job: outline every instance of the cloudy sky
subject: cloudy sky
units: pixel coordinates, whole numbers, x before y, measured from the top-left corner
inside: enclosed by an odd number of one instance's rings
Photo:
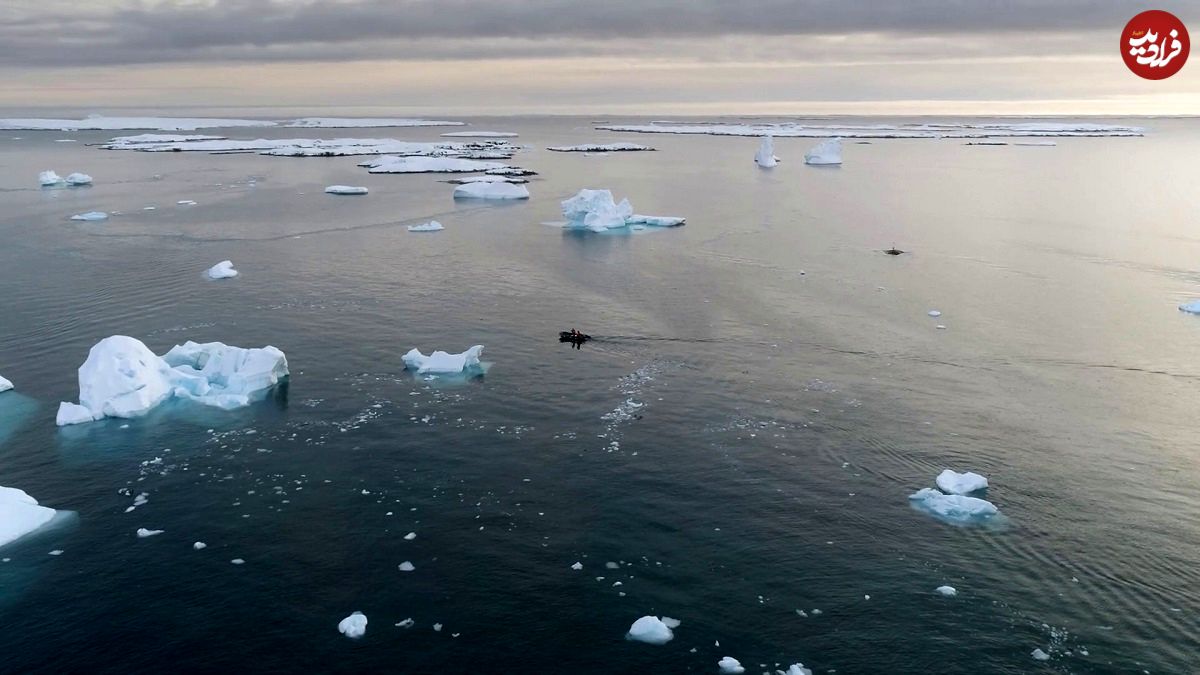
[[[182,108],[335,106],[445,114],[568,113],[813,113],[1200,114],[1200,56],[1168,81],[1145,81],[1127,71],[1117,51],[1121,29],[1146,4],[1121,0],[1,0],[0,5],[0,107],[87,109],[102,107]],[[1200,0],[1178,0],[1153,7],[1169,10],[1200,32]]]

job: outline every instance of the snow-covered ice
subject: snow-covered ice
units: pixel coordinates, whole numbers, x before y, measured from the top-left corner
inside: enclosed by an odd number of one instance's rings
[[[65,184],[65,180],[53,170],[45,170],[39,173],[39,184],[43,187],[48,187]]]
[[[676,227],[685,224],[687,218],[674,216],[654,216],[638,214],[634,214],[625,220],[628,225],[641,225],[655,227]]]
[[[669,227],[683,224],[684,218],[638,215],[633,213],[633,208],[628,199],[623,199],[620,203],[616,203],[610,190],[582,189],[577,194],[561,203],[563,216],[567,219],[566,227],[572,229],[583,229],[598,232],[625,227],[631,225],[644,225]]]
[[[931,310],[927,312],[928,316],[933,317],[940,317],[943,313],[939,310],[934,309],[936,310]]]
[[[809,151],[805,156],[805,163],[811,165],[838,165],[842,164],[842,150],[840,138],[831,138],[820,143]]]
[[[410,232],[431,232],[443,230],[444,228],[440,222],[434,220],[427,223],[407,226],[407,230]]]
[[[410,561],[406,561],[401,563],[398,567],[399,570],[405,572],[410,572],[415,570],[415,566]]]
[[[547,150],[557,152],[585,152],[592,153],[623,152],[654,151],[655,148],[639,144],[623,142],[603,144],[586,144],[567,146],[556,146],[548,147]]]
[[[93,179],[90,175],[78,172],[69,174],[65,179],[65,181],[68,185],[75,186],[91,185],[93,183]]]
[[[1181,311],[1194,314],[1200,314],[1200,299],[1196,299],[1179,305],[1178,309]]]
[[[740,675],[745,673],[745,669],[738,660],[732,657],[725,656],[718,662],[719,672],[725,675]]]
[[[988,482],[987,478],[979,474],[972,472],[959,473],[946,468],[937,476],[936,483],[939,489],[947,494],[964,495],[988,488]]]
[[[417,536],[416,532],[410,532],[404,536],[403,539],[409,541],[414,540]]]
[[[50,522],[56,514],[55,510],[38,504],[37,500],[20,489],[0,486],[0,547],[35,531]]]
[[[325,188],[326,193],[338,195],[363,195],[368,194],[368,188],[360,186],[332,185]]]
[[[11,390],[15,387],[12,382],[0,375],[0,392]]]
[[[658,645],[666,644],[674,637],[672,629],[666,625],[664,621],[657,617],[648,615],[640,618],[632,624],[627,634],[627,639]]]
[[[957,595],[957,591],[953,586],[943,585],[936,588],[934,591],[944,596],[952,597]]]
[[[695,134],[725,136],[759,136],[825,138],[904,138],[925,139],[958,138],[1078,136],[1142,136],[1145,130],[1140,127],[1073,122],[1048,122],[994,123],[985,122],[971,123],[855,124],[813,125],[795,122],[750,124],[734,124],[714,122],[684,123],[660,123],[625,125],[600,125],[596,129],[624,133]]]
[[[998,509],[991,503],[982,499],[952,494],[948,495],[932,488],[924,488],[909,496],[910,503],[917,508],[950,523],[964,525],[986,522],[999,514]]]
[[[523,185],[504,182],[475,182],[459,185],[454,189],[453,197],[457,199],[521,200],[530,198],[530,194],[527,188]]]
[[[765,135],[762,140],[759,148],[755,156],[755,161],[760,167],[771,168],[777,166],[779,159],[774,153],[773,138],[771,135]]]
[[[138,538],[145,538],[162,534],[165,530],[155,530],[144,528],[139,528],[136,532]]]
[[[206,548],[207,544],[201,541],[196,541],[193,545],[193,550],[202,550]]]
[[[205,273],[208,278],[215,280],[237,277],[238,273],[233,267],[233,263],[229,260],[224,260],[209,268]]]
[[[368,621],[367,617],[358,611],[356,611],[339,622],[338,629],[345,636],[351,638],[358,638],[364,635]]]
[[[483,131],[461,131],[457,132],[449,132],[440,134],[442,137],[461,138],[511,138],[518,137],[519,133],[511,132]]]
[[[70,220],[79,221],[88,221],[92,222],[105,220],[109,217],[108,213],[100,211],[92,211],[71,216]]]
[[[56,415],[56,422],[57,426],[64,426],[89,422],[94,421],[92,413],[87,407],[80,405],[62,401]]]
[[[475,345],[461,353],[453,354],[438,350],[427,356],[415,348],[403,355],[402,359],[408,369],[415,371],[419,374],[458,373],[481,366],[479,358],[484,347],[480,345]]]

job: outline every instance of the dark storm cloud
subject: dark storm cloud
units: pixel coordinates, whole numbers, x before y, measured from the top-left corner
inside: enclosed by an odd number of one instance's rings
[[[480,58],[509,53],[490,42],[509,40],[513,56],[547,52],[536,43],[554,41],[554,56],[589,55],[633,41],[664,39],[692,41],[730,36],[801,36],[876,33],[908,35],[1117,32],[1143,3],[1107,0],[909,0],[590,0],[352,0],[312,2],[277,0],[216,0],[205,5],[168,3],[116,6],[82,0],[64,6],[53,2],[0,12],[0,65],[70,65],[229,60],[293,60],[299,58],[346,60],[376,57],[399,58]],[[1186,22],[1200,5],[1200,0],[1190,0],[1172,7]],[[432,37],[447,41],[425,54]],[[1031,34],[1031,52],[1040,48]],[[406,41],[420,41],[406,49]]]

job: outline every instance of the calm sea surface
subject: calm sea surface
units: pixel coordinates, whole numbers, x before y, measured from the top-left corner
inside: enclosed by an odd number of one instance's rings
[[[820,673],[1200,673],[1200,319],[1175,308],[1200,294],[1200,124],[1191,120],[1114,120],[1148,127],[1145,138],[1064,138],[1054,147],[968,146],[954,139],[847,141],[841,169],[804,166],[811,139],[776,139],[779,168],[761,171],[752,162],[757,139],[600,133],[589,118],[471,118],[472,129],[520,132],[516,164],[534,170],[528,203],[455,203],[444,175],[368,175],[354,159],[117,152],[88,147],[118,132],[0,132],[0,370],[18,389],[0,396],[0,480],[76,517],[0,550],[0,672],[712,673],[727,654],[756,674],[800,662]],[[56,405],[78,397],[76,371],[93,343],[114,333],[135,336],[160,353],[188,339],[284,349],[293,375],[269,400],[234,413],[170,404],[143,418],[56,429]],[[911,509],[907,497],[946,467],[987,474],[1003,527],[958,528]],[[561,231],[559,202],[583,187],[610,188],[642,213],[687,216],[686,227],[614,236]],[[407,373],[399,356],[412,347],[457,351],[483,343],[487,375],[469,380],[426,380]],[[429,141],[452,129],[201,130],[236,137],[385,137]],[[657,647],[625,640],[630,623],[646,614],[680,618],[673,642]],[[545,146],[621,140],[652,144],[658,152],[593,156],[546,152]],[[94,188],[41,191],[35,178],[41,169],[93,174]],[[343,638],[336,624],[355,610],[370,619],[362,640]],[[599,337],[576,352],[557,342],[556,333],[574,326]],[[202,270],[228,257],[242,276],[218,283],[201,278]],[[335,197],[321,192],[329,183],[369,186],[368,197]],[[89,209],[121,212],[100,224],[67,220]],[[445,231],[411,234],[404,227],[437,218]],[[139,540],[138,527],[166,532]],[[149,502],[126,513],[139,492]]]

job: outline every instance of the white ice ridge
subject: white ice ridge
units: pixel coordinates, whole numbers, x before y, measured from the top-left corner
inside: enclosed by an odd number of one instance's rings
[[[725,675],[740,675],[745,673],[745,669],[738,660],[732,657],[725,656],[718,662],[719,672]]]
[[[932,488],[924,488],[909,496],[911,505],[919,509],[953,524],[966,525],[984,523],[998,515],[998,509],[991,503],[982,499],[958,495],[948,495]]]
[[[472,182],[459,185],[455,188],[452,196],[456,199],[520,200],[529,198],[530,194],[525,185],[506,182]]]
[[[656,133],[737,136],[758,136],[828,138],[914,138],[918,139],[1073,136],[1143,136],[1145,130],[1140,127],[1074,122],[1026,122],[1016,123],[980,121],[969,123],[880,124],[813,125],[796,122],[749,124],[703,123],[688,124],[667,122],[631,125],[602,125],[596,129],[625,133]]]
[[[107,212],[97,211],[92,211],[71,216],[70,220],[81,221],[99,221],[106,220],[108,216]]]
[[[1179,305],[1178,309],[1181,311],[1194,314],[1200,314],[1200,299],[1194,300]]]
[[[386,128],[444,126],[465,126],[464,122],[402,118],[341,118],[309,117],[280,122],[280,126],[292,128]]]
[[[514,138],[520,135],[514,132],[480,131],[460,131],[458,132],[450,132],[439,134],[443,137],[460,138]]]
[[[407,230],[410,232],[429,232],[440,231],[444,229],[443,225],[439,221],[434,220],[427,223],[407,226]]]
[[[338,623],[338,631],[347,637],[354,638],[358,638],[364,635],[368,621],[366,616],[359,611],[355,611]]]
[[[627,634],[628,639],[656,645],[665,644],[674,638],[671,623],[678,627],[678,622],[665,617],[661,618],[648,615],[640,618],[632,624]]]
[[[648,151],[655,151],[655,148],[639,144],[624,142],[604,144],[586,144],[567,146],[556,146],[548,147],[547,150],[557,152],[625,152]]]
[[[48,523],[56,514],[56,510],[38,505],[38,501],[20,489],[0,486],[0,546],[7,544],[40,528]]]
[[[500,162],[441,156],[386,156],[362,162],[358,166],[368,167],[369,173],[446,173],[479,172],[507,167],[508,165]]]
[[[233,263],[229,260],[224,260],[206,270],[205,274],[208,278],[216,280],[235,277],[239,274],[233,267]]]
[[[257,120],[206,118],[123,117],[90,116],[80,120],[31,118],[25,119],[0,119],[0,130],[53,130],[62,131],[85,130],[104,130],[108,131],[141,129],[169,131],[188,131],[205,128],[262,127],[275,126],[276,122]]]
[[[778,157],[774,155],[773,137],[769,134],[764,136],[755,157],[755,161],[760,167],[769,168],[775,167],[779,161]]]
[[[0,392],[11,390],[15,387],[12,382],[0,375]]]
[[[332,185],[325,188],[326,193],[338,195],[363,195],[368,194],[368,188],[359,186],[336,185]]]
[[[650,216],[634,214],[632,206],[626,198],[619,203],[615,202],[610,190],[581,189],[575,196],[561,202],[562,212],[567,221],[566,227],[572,229],[583,229],[598,232],[625,227],[631,225],[643,225],[663,227],[670,227],[684,224],[685,219],[680,217]]]
[[[838,165],[842,164],[842,147],[840,138],[832,138],[826,140],[812,148],[805,156],[805,163],[811,165]]]
[[[936,483],[939,489],[948,494],[964,495],[988,488],[988,482],[987,478],[979,474],[972,472],[959,473],[952,470],[946,469],[937,476]]]
[[[108,150],[128,150],[150,152],[255,153],[271,156],[296,157],[316,157],[374,155],[386,155],[424,157],[483,157],[493,159],[508,159],[520,148],[502,140],[421,142],[405,141],[388,138],[351,138],[317,139],[312,138],[236,139],[223,137],[138,135],[114,137],[101,147]]]
[[[247,406],[289,374],[285,353],[272,346],[247,349],[216,342],[200,344],[190,341],[174,347],[160,358],[141,341],[127,336],[111,336],[94,345],[78,373],[80,404],[61,403],[56,422],[61,426],[112,417],[127,418],[140,416],[169,399],[176,397],[227,410]]]
[[[427,356],[415,348],[403,355],[402,359],[408,369],[415,371],[419,374],[434,373],[460,373],[480,366],[479,358],[484,347],[480,345],[476,345],[459,354],[451,354],[438,350]]]

